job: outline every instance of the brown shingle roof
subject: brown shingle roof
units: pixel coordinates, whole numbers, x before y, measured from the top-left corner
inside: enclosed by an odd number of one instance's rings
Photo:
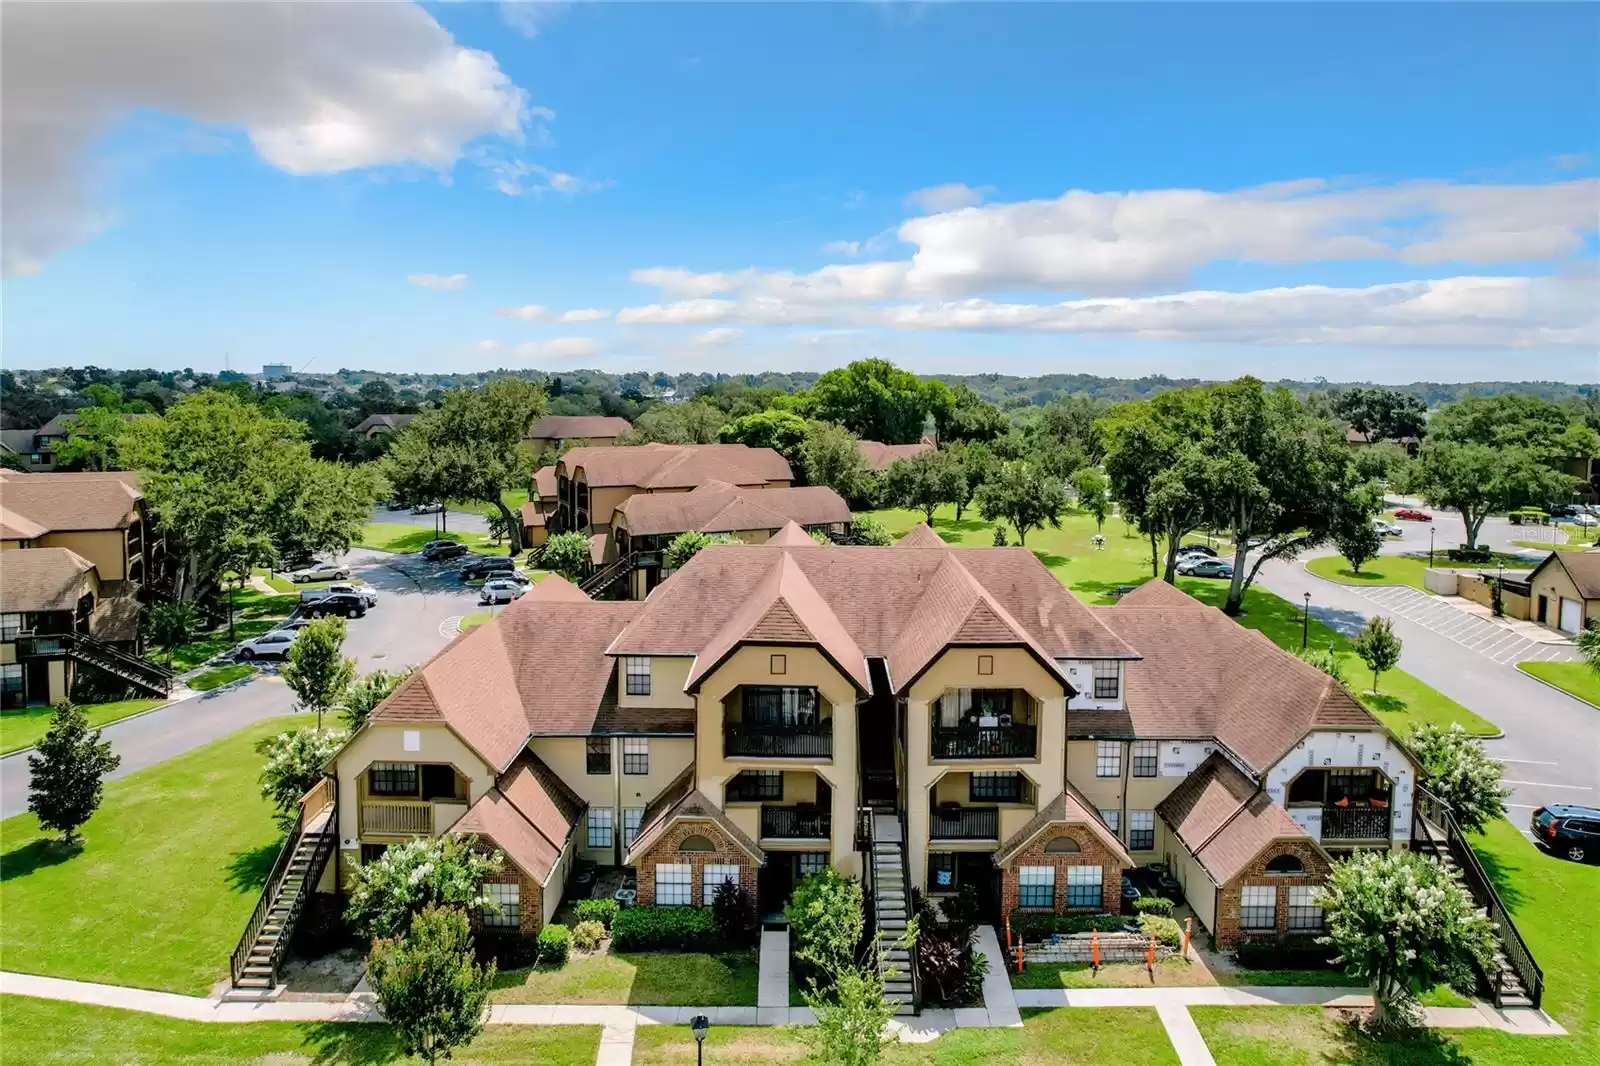
[[[1129,644],[1145,652],[1145,658],[1126,666],[1126,706],[1134,736],[1164,739],[1215,739],[1254,769],[1266,770],[1316,725],[1381,730],[1379,722],[1334,680],[1273,644],[1270,639],[1160,581],[1151,581],[1123,598],[1115,607],[1094,609],[1095,615]],[[1086,715],[1070,712],[1068,729],[1079,735],[1083,727],[1072,720]]]
[[[1553,562],[1564,569],[1581,595],[1585,599],[1600,599],[1600,552],[1554,552],[1529,575],[1530,579]]]
[[[629,431],[632,427],[626,418],[607,416],[568,416],[546,415],[529,430],[529,439],[540,440],[554,440],[580,438],[614,438]]]
[[[3,506],[0,506],[0,539],[30,540],[43,536],[49,532],[48,528]]]
[[[563,845],[587,806],[536,754],[525,750],[495,785],[543,836],[559,849]]]
[[[93,563],[69,549],[56,547],[6,550],[0,552],[0,610],[11,612],[70,611],[77,607],[86,575],[96,571]]]
[[[634,865],[637,859],[669,825],[681,820],[697,820],[711,822],[717,826],[758,865],[764,864],[765,853],[714,804],[695,788],[695,764],[691,763],[647,805],[642,815],[640,828],[625,858],[625,864]]]
[[[452,836],[479,835],[497,846],[510,861],[536,882],[543,885],[559,861],[561,849],[544,836],[499,788],[491,788],[481,796],[449,831]]]
[[[534,490],[541,501],[547,500],[555,501],[557,495],[558,487],[556,469],[554,465],[541,468],[534,473],[533,478]]]
[[[414,413],[381,413],[370,415],[355,427],[354,432],[359,435],[363,435],[375,428],[384,428],[394,431],[401,430],[418,416]]]
[[[585,447],[569,450],[559,464],[571,473],[581,468],[590,487],[631,486],[646,489],[673,489],[692,488],[714,479],[744,487],[761,487],[772,481],[792,481],[793,473],[785,459],[773,449],[748,447],[740,444],[674,445],[654,443],[620,447]]]
[[[0,475],[0,501],[6,509],[52,531],[89,531],[121,529],[138,517],[137,508],[142,497],[136,475],[129,472],[85,472],[12,474]]]
[[[935,531],[924,522],[918,522],[896,542],[896,546],[902,547],[931,548],[943,548],[948,546]]]
[[[818,546],[808,533],[791,519],[775,534],[766,543],[770,545],[778,545],[786,547],[805,547]]]
[[[1220,753],[1214,753],[1157,806],[1158,813],[1219,886],[1229,881],[1271,844],[1281,839],[1309,839],[1302,828],[1279,806]]]
[[[667,535],[693,530],[710,533],[781,529],[788,522],[811,525],[848,523],[852,517],[848,505],[834,490],[826,486],[755,488],[739,488],[720,482],[709,482],[687,493],[642,493],[631,496],[619,507],[631,535]]]
[[[874,471],[883,471],[900,459],[908,459],[922,453],[934,450],[934,445],[926,440],[911,444],[889,444],[868,440],[859,440],[858,448],[868,468]]]
[[[996,865],[1002,865],[1011,859],[1050,825],[1064,823],[1084,824],[1124,867],[1136,865],[1120,840],[1104,823],[1093,806],[1070,782],[1065,791],[1050,802],[995,852],[993,860]]]
[[[523,503],[521,507],[521,518],[524,528],[539,528],[545,525],[546,519],[537,502],[532,499]]]

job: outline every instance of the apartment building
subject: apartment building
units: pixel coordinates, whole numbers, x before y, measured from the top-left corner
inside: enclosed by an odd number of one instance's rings
[[[867,469],[874,472],[886,471],[895,462],[902,459],[911,459],[921,454],[934,451],[936,446],[929,440],[925,439],[918,442],[909,444],[890,444],[869,440],[858,440],[858,448]]]
[[[614,447],[617,438],[631,431],[631,424],[626,418],[607,416],[572,416],[546,415],[530,427],[527,439],[536,464],[547,455],[558,454],[570,447]]]
[[[936,897],[972,885],[992,919],[1019,910],[1116,911],[1124,872],[1162,862],[1219,943],[1320,922],[1309,894],[1341,851],[1408,846],[1415,770],[1391,735],[1336,682],[1178,590],[1153,581],[1107,609],[1081,605],[1026,549],[950,549],[923,526],[891,548],[823,546],[790,529],[765,544],[710,546],[641,601],[595,602],[559,578],[547,579],[490,623],[460,638],[410,678],[336,758],[339,856],[346,869],[413,835],[476,832],[504,850],[514,871],[494,890],[503,912],[491,920],[530,932],[553,913],[575,859],[634,868],[641,904],[704,905],[724,879],[750,887],[763,914],[778,912],[798,879],[825,865],[859,876],[872,841],[899,849],[910,884]]]

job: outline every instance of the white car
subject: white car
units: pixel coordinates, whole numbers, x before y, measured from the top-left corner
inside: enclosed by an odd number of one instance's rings
[[[1386,536],[1400,537],[1404,535],[1403,530],[1396,524],[1380,519],[1373,522],[1374,527],[1381,535]]]
[[[236,658],[247,661],[262,658],[285,658],[288,652],[298,635],[299,630],[274,630],[260,636],[242,641],[236,651]]]
[[[1587,512],[1580,512],[1573,516],[1573,522],[1581,526],[1588,527],[1600,526],[1600,518],[1596,518],[1596,516]]]
[[[345,583],[335,583],[327,586],[327,592],[331,594],[336,593],[348,593],[360,596],[370,608],[378,604],[378,596],[377,591],[366,585],[356,585]]]
[[[524,594],[525,588],[519,583],[513,580],[505,579],[493,579],[485,582],[482,588],[479,600],[480,605],[507,603],[519,598]]]
[[[341,581],[349,579],[350,573],[348,568],[332,563],[320,561],[294,571],[289,575],[292,582],[299,583],[318,581]]]

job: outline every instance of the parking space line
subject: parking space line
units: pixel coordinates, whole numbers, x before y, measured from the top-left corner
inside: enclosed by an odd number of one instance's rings
[[[1593,791],[1592,786],[1580,786],[1560,784],[1525,781],[1509,779],[1502,779],[1502,784],[1542,788],[1554,788],[1583,791]]]

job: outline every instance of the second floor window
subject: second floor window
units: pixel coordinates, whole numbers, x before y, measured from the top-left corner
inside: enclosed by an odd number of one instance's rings
[[[778,771],[747,771],[739,772],[729,783],[727,790],[727,800],[737,802],[747,802],[767,800],[781,801],[783,797],[783,774]]]
[[[1130,850],[1145,851],[1155,849],[1154,811],[1129,811],[1128,846]]]
[[[630,656],[624,658],[625,686],[625,695],[646,696],[651,695],[651,663],[649,657],[637,656]]]
[[[1122,744],[1117,741],[1097,741],[1096,756],[1095,776],[1102,778],[1121,777],[1121,758]]]
[[[369,793],[376,796],[417,796],[419,789],[419,773],[417,764],[387,763],[375,763],[369,768],[368,783]]]
[[[745,686],[742,691],[742,711],[745,722],[769,725],[814,725],[818,722],[817,691],[812,688],[781,686]]]
[[[611,771],[611,737],[589,737],[586,742],[586,773],[590,775],[609,775]]]
[[[1093,662],[1093,695],[1096,700],[1116,700],[1119,696],[1120,688],[1121,662],[1114,660]]]
[[[23,618],[22,613],[5,613],[0,615],[0,640],[11,641],[16,640],[22,630]]]
[[[970,777],[970,797],[973,801],[986,800],[997,802],[1021,802],[1024,794],[1023,776],[1018,773],[1002,772],[1000,773],[973,773]]]
[[[1157,777],[1159,758],[1159,743],[1155,741],[1137,741],[1132,746],[1132,776],[1150,778]]]
[[[649,771],[649,738],[637,737],[628,737],[623,740],[623,773],[629,775],[647,775]]]

